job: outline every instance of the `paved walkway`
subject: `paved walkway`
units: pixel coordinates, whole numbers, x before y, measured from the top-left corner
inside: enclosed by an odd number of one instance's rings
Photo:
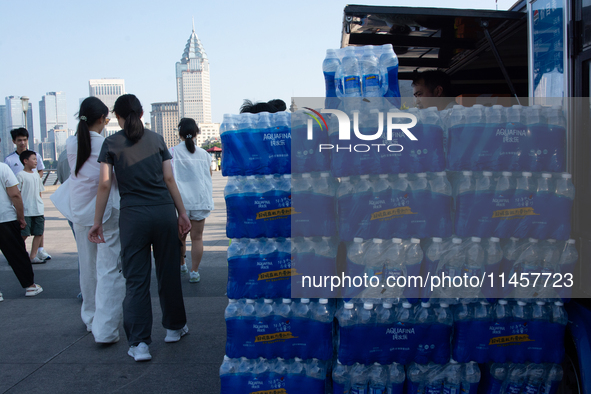
[[[226,252],[228,241],[225,235],[226,212],[223,191],[226,181],[219,172],[214,172],[214,201],[216,209],[206,221],[204,240],[205,253],[200,269],[202,279],[199,284],[188,283],[188,275],[183,276],[183,289],[190,333],[179,342],[172,344],[164,344],[165,329],[160,325],[161,316],[157,293],[156,280],[153,273],[151,290],[154,316],[151,351],[153,358],[151,362],[137,363],[127,355],[128,346],[121,327],[121,341],[113,346],[97,345],[80,318],[80,301],[76,297],[79,292],[76,245],[67,222],[48,199],[55,187],[44,193],[46,227],[45,248],[53,257],[44,265],[34,265],[35,281],[44,287],[44,293],[28,299],[4,258],[0,253],[0,287],[5,299],[0,305],[0,393],[109,393],[113,392],[142,393],[220,393],[218,370],[223,358],[226,334],[223,312],[227,304],[226,291],[227,275]]]

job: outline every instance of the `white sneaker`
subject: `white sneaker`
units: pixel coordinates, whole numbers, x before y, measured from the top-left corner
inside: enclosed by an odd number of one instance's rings
[[[151,360],[152,356],[149,352],[149,348],[147,344],[143,342],[142,342],[135,346],[131,346],[128,351],[128,355],[134,358],[135,361],[147,361]]]
[[[26,291],[25,296],[28,297],[36,296],[37,295],[43,291],[43,288],[37,284],[33,284],[32,286],[26,288]]]
[[[199,272],[191,271],[190,273],[190,277],[189,282],[194,283],[196,283],[200,281],[200,274]]]
[[[31,264],[41,264],[46,263],[46,260],[41,259],[38,255],[31,260]]]
[[[40,259],[45,260],[51,260],[52,257],[46,252],[43,250],[38,250],[37,255]]]
[[[0,291],[0,302],[4,300],[3,295]]]
[[[182,336],[186,335],[189,331],[189,330],[186,324],[182,329],[176,330],[171,330],[167,329],[167,334],[164,340],[165,340],[166,343],[170,343],[177,342],[181,339]]]
[[[186,262],[179,267],[181,267],[180,270],[181,274],[186,274],[188,272],[188,268]]]

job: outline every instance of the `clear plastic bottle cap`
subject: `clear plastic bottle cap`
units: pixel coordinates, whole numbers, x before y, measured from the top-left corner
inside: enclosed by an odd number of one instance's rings
[[[284,361],[284,359],[280,357],[277,357],[277,361]]]
[[[545,304],[545,302],[543,301],[536,301],[536,304],[540,306],[546,305]]]
[[[264,303],[266,304],[270,304],[273,303],[273,299],[264,299]]]
[[[446,172],[444,171],[440,171],[442,172],[437,172],[436,175],[439,176],[446,176]]]
[[[453,244],[461,244],[462,242],[461,238],[453,238],[452,241]]]
[[[478,243],[481,242],[481,238],[479,237],[471,237],[471,241],[474,242]]]
[[[228,361],[231,359],[226,355],[225,354],[223,359],[224,361]]]
[[[522,172],[522,176],[525,177],[531,177],[532,175],[532,173],[530,172]]]
[[[519,241],[519,238],[515,237],[510,237],[510,240],[515,242]]]
[[[574,239],[570,239],[566,242],[569,244],[573,244],[574,245],[575,244],[575,240]]]
[[[323,172],[320,174],[321,178],[325,178],[329,177],[330,174],[327,172]]]
[[[432,240],[434,243],[440,243],[442,242],[442,238],[438,237],[433,237]]]
[[[344,309],[352,309],[354,308],[354,304],[349,302],[346,302],[344,305]]]
[[[328,304],[328,299],[324,298],[320,298],[318,302],[320,304]]]
[[[375,238],[371,241],[376,244],[380,244],[382,243],[382,239],[376,238]]]
[[[331,237],[329,236],[324,236],[321,238],[325,241],[330,241]]]
[[[369,179],[369,175],[362,175],[361,174],[360,179]]]
[[[410,239],[411,244],[418,244],[420,243],[420,239],[416,238],[411,238],[411,241]]]
[[[533,238],[529,238],[529,242],[532,243],[538,243],[538,239]]]
[[[392,240],[392,244],[393,243],[399,244],[402,243],[402,239],[398,238],[393,238]]]
[[[500,242],[500,238],[496,237],[490,237],[490,241],[493,242]]]
[[[444,308],[448,308],[449,306],[449,304],[445,303],[440,303],[440,307]]]
[[[569,173],[565,173],[561,174],[561,177],[565,179],[571,179],[572,177],[573,176]]]
[[[457,110],[465,108],[461,105],[455,105],[451,108]]]
[[[513,105],[512,108],[519,109],[523,108],[522,107],[521,105]]]
[[[294,360],[296,362],[302,362],[302,359],[297,357],[295,357]]]
[[[350,177],[343,177],[342,176],[341,181],[345,182],[349,182],[350,181]]]
[[[503,109],[503,106],[501,105],[493,105],[492,108],[497,110],[499,109]]]
[[[265,175],[265,179],[272,179],[275,177],[272,175]]]
[[[355,237],[353,240],[354,243],[361,243],[363,242],[363,238]]]
[[[401,173],[397,175],[399,176],[397,177],[402,178],[407,178],[408,174],[406,173]]]
[[[549,243],[553,243],[551,244],[556,243],[556,240],[554,239],[547,239],[548,244]]]
[[[253,299],[246,299],[246,303],[248,304],[252,304],[256,301]]]
[[[329,56],[336,55],[336,51],[333,49],[327,49],[326,52],[327,57]]]
[[[563,306],[564,304],[560,301],[555,301],[554,305],[555,304],[557,306]]]
[[[426,308],[428,308],[432,305],[428,302],[421,302],[421,307]]]
[[[417,176],[419,178],[426,178],[427,176],[427,174],[425,173],[418,173]]]
[[[248,180],[252,180],[256,178],[255,177],[254,175],[250,175],[246,177]]]
[[[308,298],[301,298],[300,303],[305,304],[306,304],[310,303],[310,299]]]
[[[306,178],[306,179],[311,177],[311,174],[309,173],[303,173],[302,176],[302,178]]]
[[[383,304],[383,308],[388,309],[392,308],[393,304],[392,306],[392,303],[390,303],[384,302]]]
[[[388,178],[388,174],[380,174],[379,177],[381,179],[386,179]]]
[[[507,305],[508,303],[508,301],[503,299],[499,300],[498,299],[498,304],[503,305]]]
[[[489,305],[489,302],[485,300],[481,300],[480,303],[482,305]]]
[[[517,305],[522,306],[526,306],[527,304],[526,302],[522,301],[517,301]]]
[[[408,309],[410,309],[412,306],[412,304],[408,302],[403,302],[402,304],[403,308]]]
[[[546,178],[547,179],[552,177],[552,174],[548,173],[542,173],[542,178]]]
[[[286,179],[291,179],[291,174],[285,174],[282,176]]]
[[[232,304],[237,302],[237,300],[235,299],[229,299],[229,303]]]
[[[472,176],[473,172],[471,171],[462,171],[462,175],[467,176]]]
[[[373,304],[368,302],[365,302],[364,304],[364,308],[365,310],[369,310],[373,309]]]
[[[493,176],[493,173],[489,171],[484,171],[483,174],[483,176],[487,176],[488,177]]]
[[[449,363],[452,364],[457,364],[459,363],[455,360],[450,358],[450,359]]]
[[[473,107],[474,108],[482,109],[484,106],[481,104],[474,104]]]
[[[512,172],[507,171],[503,171],[502,174],[502,176],[507,177],[508,177],[512,176]]]
[[[289,304],[293,301],[291,299],[287,298],[283,298],[282,303],[285,304]]]

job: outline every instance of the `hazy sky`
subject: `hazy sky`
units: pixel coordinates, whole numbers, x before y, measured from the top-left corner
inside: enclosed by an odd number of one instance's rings
[[[39,136],[39,100],[48,91],[65,91],[68,100],[69,128],[75,129],[79,99],[88,96],[88,80],[102,78],[124,78],[127,92],[137,95],[144,107],[145,121],[149,121],[150,103],[176,100],[175,63],[179,61],[191,32],[194,16],[196,33],[202,42],[210,63],[212,114],[213,122],[221,122],[224,113],[237,113],[243,99],[264,100],[279,98],[289,103],[291,97],[317,97],[325,94],[321,66],[326,49],[340,47],[343,10],[348,2],[335,0],[268,1],[140,0],[69,1],[61,0],[48,1],[34,0],[26,2],[0,0],[0,104],[6,96],[28,96],[33,104],[35,135]],[[371,0],[355,2],[360,4],[433,7],[495,9],[495,0],[407,0],[393,1]],[[507,10],[515,0],[498,0],[498,10]]]

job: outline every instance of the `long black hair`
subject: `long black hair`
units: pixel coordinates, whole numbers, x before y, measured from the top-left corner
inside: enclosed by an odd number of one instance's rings
[[[185,144],[187,149],[190,153],[194,153],[196,149],[195,148],[195,144],[193,139],[196,135],[200,133],[200,131],[194,119],[190,118],[182,118],[178,125],[179,135],[185,139]]]
[[[91,139],[89,125],[92,125],[104,116],[107,117],[109,112],[108,107],[99,99],[95,97],[87,97],[81,104],[78,114],[79,122],[77,128],[77,158],[76,163],[75,174],[76,176],[91,154]]]
[[[126,94],[119,97],[115,102],[113,111],[120,117],[125,118],[124,131],[129,140],[134,143],[140,140],[144,133],[144,126],[140,119],[143,113],[143,109],[140,102],[134,94]]]

